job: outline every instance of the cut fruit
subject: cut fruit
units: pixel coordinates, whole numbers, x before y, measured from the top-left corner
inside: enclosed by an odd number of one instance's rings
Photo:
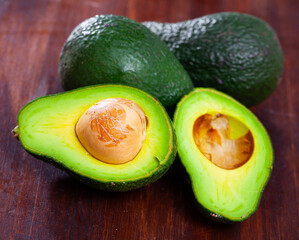
[[[168,170],[174,160],[176,153],[176,141],[172,124],[164,108],[158,101],[148,94],[140,90],[130,87],[119,85],[101,85],[82,88],[67,92],[39,98],[28,104],[21,110],[18,116],[18,126],[13,130],[13,134],[18,138],[25,150],[36,157],[64,170],[90,186],[104,190],[115,191],[126,191],[138,188],[156,181]],[[100,153],[90,151],[95,146],[96,151],[100,149]],[[94,157],[99,154],[99,159]]]
[[[207,216],[217,221],[228,222],[242,221],[246,219],[256,211],[264,188],[269,178],[272,169],[273,159],[273,151],[270,139],[266,131],[263,126],[253,114],[245,107],[229,96],[212,89],[198,88],[191,92],[181,100],[177,106],[174,117],[174,126],[178,141],[178,151],[180,159],[190,177],[194,194],[199,207]]]

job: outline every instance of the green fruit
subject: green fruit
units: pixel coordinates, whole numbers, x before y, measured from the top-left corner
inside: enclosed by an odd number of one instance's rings
[[[92,86],[54,95],[39,98],[28,104],[21,110],[18,116],[18,125],[13,131],[20,141],[25,150],[37,157],[64,170],[90,186],[108,191],[125,191],[137,188],[153,182],[160,178],[170,167],[176,155],[176,144],[174,132],[170,119],[161,104],[147,93],[131,87],[116,85],[105,85],[101,86]],[[146,119],[146,128],[142,146],[137,156],[132,160],[122,164],[116,164],[106,163],[91,155],[82,141],[78,139],[80,133],[77,130],[79,124],[78,121],[86,110],[103,99],[122,99],[130,102],[129,107],[132,101],[140,108]],[[106,149],[110,148],[112,153],[119,154],[117,146],[131,136],[130,134],[134,129],[129,126],[130,122],[123,126],[118,124],[122,120],[116,116],[125,116],[128,120],[129,112],[120,112],[124,109],[118,104],[111,113],[108,108],[102,108],[105,114],[96,112],[91,119],[98,122],[96,132],[97,144],[106,145]],[[126,153],[131,151],[132,147],[120,150]],[[130,108],[133,115],[137,113],[136,109]],[[84,125],[92,128],[93,120],[90,125]]]
[[[272,169],[273,159],[273,152],[271,142],[267,133],[263,126],[253,114],[245,107],[227,95],[211,89],[197,88],[180,101],[175,112],[174,121],[174,126],[178,141],[178,152],[182,163],[190,177],[194,194],[201,210],[216,221],[231,222],[242,221],[246,219],[256,211],[264,188],[269,178]]]
[[[112,15],[102,15],[89,18],[76,27],[66,41],[60,55],[59,72],[63,88],[67,90],[89,85],[108,83],[129,85],[140,89],[150,94],[158,99],[164,106],[168,110],[174,109],[176,104],[184,94],[186,94],[193,89],[193,84],[184,68],[161,40],[143,25],[125,17]]]
[[[195,19],[183,22],[175,23],[167,23],[145,22],[144,25],[161,38],[180,61],[189,74],[193,82],[195,87],[209,87],[217,89],[230,95],[244,104],[249,107],[260,103],[272,93],[280,81],[282,75],[284,63],[284,59],[282,50],[275,32],[267,23],[260,19],[250,15],[233,12],[224,12],[205,16]]]

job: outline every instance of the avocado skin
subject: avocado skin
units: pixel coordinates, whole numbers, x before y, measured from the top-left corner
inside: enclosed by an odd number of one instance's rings
[[[59,73],[62,85],[65,90],[73,89],[84,86],[107,83],[114,83],[127,85],[135,87],[147,92],[158,99],[164,106],[168,110],[173,110],[181,97],[193,89],[193,84],[184,68],[161,40],[143,25],[125,17],[113,15],[101,15],[87,19],[75,28],[65,43],[60,55],[59,68]]]
[[[226,93],[230,95],[248,107],[261,103],[265,99],[272,93],[281,80],[284,64],[284,58],[282,50],[276,34],[269,24],[258,18],[250,15],[233,12],[224,12],[204,16],[199,18],[183,22],[171,23],[143,22],[143,24],[160,37],[180,61],[189,74],[193,82],[195,87],[211,87]]]

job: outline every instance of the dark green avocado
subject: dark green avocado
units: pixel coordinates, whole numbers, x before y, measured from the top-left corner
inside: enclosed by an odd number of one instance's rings
[[[193,84],[184,68],[161,40],[143,25],[125,17],[113,15],[101,15],[87,19],[76,27],[70,35],[64,45],[60,55],[59,68],[59,73],[62,85],[65,90],[75,89],[83,86],[108,83],[129,85],[140,89],[150,94],[155,97],[164,105],[166,109],[174,109],[176,104],[182,96],[186,94],[193,89]]]
[[[280,81],[283,72],[284,60],[283,53],[276,34],[269,24],[258,18],[250,15],[234,12],[226,12],[208,15],[195,19],[187,21],[175,23],[166,23],[148,22],[142,23],[161,38],[180,61],[189,74],[193,82],[195,87],[209,87],[217,89],[230,95],[244,104],[248,107],[260,103],[272,93]]]
[[[200,210],[210,218],[216,221],[225,222],[240,222],[250,217],[257,209],[264,188],[271,174],[273,163],[273,151],[270,139],[265,129],[253,113],[244,106],[229,96],[225,94],[212,89],[200,88],[196,88],[178,103],[174,118],[174,126],[177,138],[178,152],[181,161],[189,176],[195,198]]]
[[[126,191],[138,188],[151,183],[162,177],[164,173],[168,170],[174,160],[176,153],[176,141],[172,124],[164,108],[158,101],[148,94],[138,89],[126,86],[116,85],[104,85],[100,86],[91,86],[53,95],[42,97],[35,100],[27,104],[20,112],[18,116],[18,126],[13,130],[13,134],[17,137],[26,151],[44,161],[64,170],[86,184],[99,189],[111,191]],[[121,164],[114,164],[106,163],[96,158],[87,151],[78,138],[75,126],[85,111],[99,101],[112,98],[113,99],[124,99],[135,102],[142,110],[146,117],[146,130],[145,139],[140,151],[131,161]],[[113,151],[113,147],[127,137],[127,129],[124,129],[124,134],[119,134],[118,129],[109,132],[109,128],[114,126],[119,127],[113,118],[116,113],[110,114],[103,116],[110,116],[108,128],[108,133],[118,138],[116,144],[110,140],[105,142],[100,141]],[[98,137],[105,136],[105,132],[98,130],[103,126],[99,116],[96,120],[100,122],[96,133]],[[117,112],[122,110],[118,105]],[[107,126],[103,129],[107,130]]]

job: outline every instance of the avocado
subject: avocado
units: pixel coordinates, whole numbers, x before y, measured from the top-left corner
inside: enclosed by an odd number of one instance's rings
[[[195,87],[207,87],[217,89],[230,95],[248,107],[261,103],[265,99],[272,93],[280,81],[283,72],[284,58],[282,50],[276,34],[269,24],[258,18],[250,15],[234,12],[224,12],[204,16],[199,18],[187,21],[175,23],[168,23],[146,22],[143,24],[161,38],[180,61],[189,74],[193,82]]]
[[[116,85],[100,85],[82,88],[66,92],[39,98],[27,104],[20,112],[18,116],[18,125],[13,131],[14,135],[18,138],[25,150],[36,157],[64,170],[86,184],[99,189],[111,191],[125,191],[132,190],[153,182],[160,178],[170,167],[176,155],[176,142],[172,124],[163,106],[155,99],[141,90],[126,86]],[[101,148],[102,152],[98,152],[99,156],[89,148]],[[133,152],[122,160],[120,154],[124,155]]]
[[[107,83],[127,85],[138,88],[150,94],[159,100],[167,110],[173,110],[181,97],[189,92],[193,89],[193,84],[189,76],[180,63],[166,45],[153,33],[141,24],[125,17],[113,15],[100,15],[88,19],[84,21],[75,28],[70,35],[64,45],[60,55],[59,68],[59,73],[62,85],[65,90],[73,89],[84,86]]]
[[[265,129],[255,116],[246,107],[227,95],[212,89],[196,88],[192,92],[183,98],[178,104],[174,117],[174,126],[177,137],[178,152],[180,159],[190,178],[195,198],[200,210],[215,221],[226,222],[237,222],[245,220],[253,214],[257,208],[264,188],[270,176],[272,170],[273,158],[273,151],[270,139]]]

